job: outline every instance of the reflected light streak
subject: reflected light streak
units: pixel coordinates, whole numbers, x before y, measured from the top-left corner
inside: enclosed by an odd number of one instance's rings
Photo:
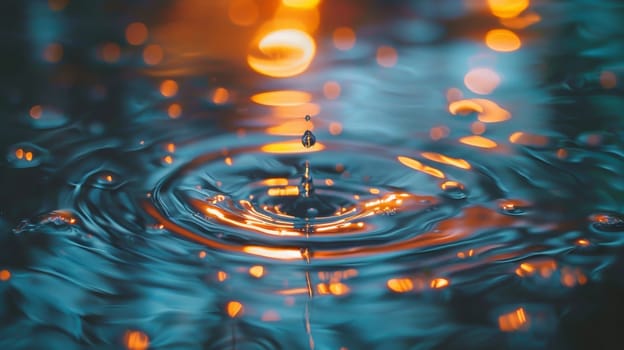
[[[258,53],[248,53],[247,60],[249,66],[257,72],[268,76],[281,78],[294,76],[303,73],[310,65],[316,53],[316,45],[313,38],[308,34],[302,31],[295,29],[282,29],[268,34],[261,39],[257,46]]]
[[[459,168],[468,170],[471,169],[471,165],[466,160],[462,159],[449,157],[442,154],[431,152],[424,152],[420,154],[423,156],[423,157],[432,161],[449,165]]]
[[[402,156],[398,156],[397,158],[399,162],[408,167],[413,169],[435,177],[443,179],[445,178],[445,174],[441,171],[432,167],[427,166],[416,160],[408,157]]]
[[[267,194],[272,197],[296,196],[300,195],[299,194],[299,187],[297,186],[287,186],[285,187],[271,188],[267,190]]]
[[[519,308],[511,312],[500,316],[499,315],[498,321],[499,327],[501,331],[510,332],[527,329],[529,321],[525,311],[523,308]]]
[[[477,112],[479,121],[486,123],[495,123],[505,121],[511,118],[511,113],[501,107],[496,103],[488,99],[480,98],[468,99],[451,102],[449,105],[449,112],[454,115],[461,114],[467,114],[471,112]]]
[[[320,2],[320,0],[282,0],[282,4],[286,6],[295,8],[304,9],[310,9],[314,8],[318,6]]]
[[[504,52],[512,52],[518,50],[521,46],[521,41],[519,37],[513,32],[509,30],[503,29],[494,29],[489,31],[486,35],[485,40],[486,45],[491,49],[495,51]]]
[[[548,145],[550,140],[547,136],[537,135],[521,132],[516,132],[509,136],[509,140],[511,143],[529,146],[535,146],[542,147]]]
[[[442,289],[448,286],[449,286],[450,283],[448,279],[442,278],[436,278],[430,281],[430,287],[433,289]]]
[[[287,248],[278,248],[255,246],[243,246],[243,251],[249,254],[264,257],[282,260],[299,260],[303,258],[299,249]],[[305,291],[307,294],[307,289]]]
[[[312,95],[307,92],[295,90],[279,90],[275,91],[271,91],[256,94],[251,97],[251,100],[256,103],[261,105],[274,106],[296,106],[304,104],[310,102],[312,99]]]
[[[460,138],[459,141],[464,144],[471,146],[487,149],[496,148],[498,144],[494,141],[485,137],[477,135],[471,135],[473,136],[468,136]]]
[[[413,290],[414,285],[413,284],[412,280],[408,278],[401,278],[397,279],[391,279],[387,281],[387,287],[392,291],[398,293],[404,293]]]
[[[313,147],[307,148],[303,147],[300,140],[297,139],[295,140],[266,144],[261,147],[261,151],[268,153],[279,154],[287,154],[306,153],[317,152],[326,148],[321,142],[316,142]]]

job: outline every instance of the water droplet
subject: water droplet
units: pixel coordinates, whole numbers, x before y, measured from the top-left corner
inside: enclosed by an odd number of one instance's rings
[[[513,199],[508,200],[503,200],[499,202],[499,207],[501,211],[505,214],[512,215],[521,215],[525,214],[528,209],[530,205],[529,203],[521,200]]]
[[[589,218],[592,223],[591,226],[595,229],[599,231],[608,232],[619,232],[624,231],[624,218],[618,215],[614,214],[601,213],[599,214],[595,214],[590,216]]]
[[[306,130],[303,135],[301,139],[301,141],[304,147],[308,148],[313,147],[316,142],[316,138],[314,134],[309,130]]]
[[[461,183],[454,181],[444,181],[440,186],[445,196],[452,199],[465,199],[467,196],[464,185]]]
[[[311,217],[309,218],[316,217],[318,214],[318,210],[315,208],[312,207],[307,209],[307,217]]]
[[[305,118],[306,121],[310,121],[311,120],[311,116],[310,115],[306,115]]]

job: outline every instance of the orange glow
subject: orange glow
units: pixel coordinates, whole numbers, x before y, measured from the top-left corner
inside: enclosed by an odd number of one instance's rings
[[[318,152],[326,148],[325,146],[319,142],[316,142],[313,147],[307,148],[303,147],[300,140],[296,138],[296,140],[267,144],[261,147],[262,152],[277,154],[302,153]]]
[[[299,194],[299,187],[297,186],[288,186],[284,187],[281,187],[271,188],[267,190],[267,194],[270,196],[274,197],[293,196],[298,196]]]
[[[125,34],[126,39],[129,44],[137,46],[143,44],[147,40],[148,34],[148,29],[145,24],[139,22],[135,22],[130,24],[126,27]]]
[[[173,157],[169,155],[168,155],[163,158],[163,161],[168,164],[172,164],[173,162]]]
[[[227,102],[229,98],[229,91],[225,88],[221,87],[217,87],[214,91],[212,98],[213,103],[218,104],[223,104]]]
[[[583,238],[576,240],[576,243],[578,246],[585,247],[590,245],[590,241],[586,239],[581,239]]]
[[[412,290],[414,286],[413,287],[413,282],[408,278],[401,278],[399,279],[392,279],[388,280],[387,285],[388,288],[392,291],[398,293],[404,293]]]
[[[575,273],[576,273],[577,281],[580,285],[583,285],[587,283],[587,278],[585,274],[579,270],[577,269]]]
[[[5,269],[1,270],[0,271],[0,281],[8,281],[11,277],[11,273],[9,270]]]
[[[556,154],[559,159],[563,159],[567,158],[568,154],[568,151],[566,149],[562,148],[558,149]]]
[[[341,134],[343,129],[342,124],[338,122],[331,122],[329,125],[329,130],[330,134],[335,136]]]
[[[229,301],[227,305],[227,311],[228,315],[232,318],[238,317],[238,316],[242,315],[243,310],[243,306],[240,302],[236,301]]]
[[[399,162],[406,166],[418,171],[422,172],[435,177],[444,179],[445,177],[444,173],[441,171],[432,167],[427,166],[416,160],[408,157],[402,156],[398,156],[397,158]]]
[[[226,157],[224,160],[225,164],[229,166],[232,166],[233,162],[232,158],[230,157]]]
[[[272,106],[295,106],[304,104],[311,101],[312,97],[310,93],[302,91],[292,90],[277,90],[279,91],[274,91],[259,93],[252,96],[251,99],[254,102],[258,104]]]
[[[124,343],[128,350],[145,350],[149,348],[149,337],[144,333],[140,331],[127,331],[124,336]]]
[[[241,26],[249,26],[254,24],[258,19],[260,10],[255,0],[234,0],[230,2],[228,10],[228,14],[230,21],[236,25]]]
[[[47,45],[43,53],[43,57],[46,61],[51,63],[55,63],[59,62],[62,58],[63,54],[63,48],[61,44],[56,43],[52,43],[52,44]]]
[[[207,255],[208,254],[204,251],[200,251],[198,254],[198,256],[200,259],[204,259]]]
[[[429,133],[432,140],[438,140],[444,138],[448,136],[450,131],[448,127],[444,126],[436,126],[438,127],[433,127],[431,128]]]
[[[281,78],[295,76],[301,74],[308,68],[315,56],[316,52],[316,45],[313,38],[308,34],[302,31],[295,29],[282,29],[268,34],[261,39],[257,46],[257,52],[248,54],[247,61],[250,67],[257,72],[268,76]]]
[[[515,309],[516,310],[506,314],[499,316],[498,321],[500,330],[506,332],[510,332],[514,331],[523,330],[527,328],[528,324],[528,318],[524,309],[522,308]]]
[[[440,186],[442,190],[445,190],[458,188],[462,190],[464,189],[464,185],[458,182],[454,181],[444,181]]]
[[[112,183],[113,179],[112,175],[106,175],[105,178],[106,181],[110,183],[111,181]]]
[[[448,102],[453,102],[459,100],[463,98],[463,94],[461,90],[457,88],[449,88],[446,93],[446,97]]]
[[[353,48],[356,42],[356,35],[352,28],[346,27],[340,27],[335,29],[332,36],[333,42],[335,47],[340,50],[345,51],[349,50]]]
[[[557,267],[557,265],[555,261],[551,259],[546,260],[521,263],[519,267],[515,271],[516,275],[523,277],[531,276],[538,272],[542,277],[546,278],[550,277]]]
[[[370,188],[369,191],[371,194],[379,194],[380,192],[380,190],[376,188]]]
[[[30,110],[29,112],[30,116],[34,119],[40,119],[40,118],[42,115],[43,110],[41,106],[39,105],[34,105]]]
[[[281,295],[291,295],[308,294],[309,292],[310,291],[306,288],[294,288],[290,289],[287,289],[278,291],[277,293]]]
[[[226,272],[222,271],[218,271],[217,276],[217,280],[220,282],[222,282],[226,280],[228,276]]]
[[[500,18],[512,18],[517,16],[529,7],[529,0],[488,0],[488,4],[493,15]]]
[[[486,35],[485,42],[487,46],[491,49],[495,51],[504,52],[510,52],[518,50],[521,46],[521,41],[519,37],[513,32],[509,30],[505,29],[494,29],[489,31]]]
[[[617,77],[614,72],[608,71],[604,71],[602,72],[601,72],[599,80],[602,87],[606,89],[612,89],[616,87],[617,85]]]
[[[377,50],[376,58],[377,62],[380,66],[388,68],[392,67],[396,64],[398,60],[398,56],[397,51],[393,47],[387,46],[380,46]]]
[[[320,2],[320,0],[282,0],[282,4],[286,6],[291,7],[302,9],[310,9],[314,8],[318,6]]]
[[[282,260],[297,260],[302,258],[301,252],[297,249],[281,248],[276,248],[256,246],[243,246],[243,251],[250,254],[264,257],[277,259]]]
[[[494,102],[490,100],[482,98],[477,98],[479,99],[474,99],[458,101],[457,103],[461,103],[464,101],[469,101],[475,103],[480,106],[480,110],[476,110],[478,113],[478,120],[485,123],[496,123],[505,121],[511,118],[511,114],[507,111]],[[451,110],[450,106],[448,110]]]
[[[500,75],[493,70],[489,68],[473,68],[465,75],[464,79],[464,83],[468,89],[477,94],[486,95],[491,93],[497,88],[501,81]]]
[[[69,1],[70,0],[48,0],[48,5],[50,9],[54,11],[58,11],[62,10],[68,5]]]
[[[564,268],[561,272],[561,284],[569,288],[574,287],[576,284],[576,277],[568,268]]]
[[[481,148],[489,149],[497,147],[497,146],[496,142],[492,140],[482,136],[477,135],[474,135],[470,136],[466,136],[459,139],[460,142],[464,144],[476,147]]]
[[[161,94],[165,97],[172,97],[176,95],[178,91],[178,84],[173,80],[168,79],[163,81],[160,86],[160,90]]]
[[[164,54],[162,47],[160,45],[152,44],[145,47],[143,51],[143,59],[146,64],[151,65],[157,65],[163,60]]]
[[[424,152],[420,154],[423,156],[423,157],[432,161],[449,165],[459,168],[468,170],[471,169],[471,165],[467,161],[462,159],[454,158],[449,157],[442,154],[430,152]]]
[[[340,96],[341,92],[341,88],[340,84],[334,81],[327,81],[323,86],[323,93],[326,98],[332,100],[336,99]]]
[[[471,129],[472,133],[476,135],[480,135],[484,133],[486,130],[486,124],[483,123],[479,121],[476,121],[471,124]]]
[[[182,113],[182,109],[181,105],[177,103],[172,103],[168,108],[168,114],[170,118],[175,119],[176,119],[180,117]]]
[[[542,147],[547,145],[549,142],[549,138],[545,136],[537,135],[521,132],[516,132],[509,136],[509,140],[511,143],[524,145],[531,146],[538,146]]]
[[[261,320],[265,322],[276,322],[280,320],[281,318],[277,312],[273,310],[268,310],[264,312],[261,317]]]
[[[28,161],[32,161],[33,157],[33,153],[29,151],[25,152],[24,158]]]
[[[477,102],[477,99],[466,99],[464,100],[456,100],[450,103],[448,108],[450,113],[454,115],[461,114],[459,115],[464,115],[475,112],[480,113],[484,111],[482,106]]]
[[[448,280],[444,278],[436,278],[430,281],[430,287],[433,289],[441,289],[446,287],[450,285],[449,280]]]
[[[173,143],[168,143],[166,147],[167,151],[167,152],[171,153],[175,153],[175,144]]]
[[[340,282],[329,283],[329,292],[334,295],[339,296],[348,294],[350,292],[350,288],[346,285]]]
[[[267,186],[287,186],[288,184],[288,179],[286,178],[271,178],[263,180],[263,184],[264,184]]]
[[[104,61],[108,63],[114,63],[118,61],[120,57],[121,53],[121,50],[118,44],[110,42],[111,43],[106,43],[101,46],[99,54],[100,54],[100,58]]]
[[[500,23],[509,28],[516,29],[523,29],[541,21],[541,16],[536,13],[526,13],[521,16],[512,18],[500,18]]]
[[[264,267],[260,265],[254,265],[256,266],[252,266],[249,270],[249,274],[254,277],[256,278],[260,278],[263,277],[264,273]]]
[[[23,159],[24,155],[24,150],[22,148],[18,148],[17,150],[16,148],[15,155],[17,159]]]

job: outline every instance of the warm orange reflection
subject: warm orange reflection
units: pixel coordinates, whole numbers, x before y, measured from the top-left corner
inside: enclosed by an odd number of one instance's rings
[[[433,289],[441,289],[446,287],[449,286],[450,283],[448,279],[442,278],[436,278],[430,281],[430,287]]]
[[[336,136],[336,135],[340,135],[342,133],[343,127],[341,123],[337,122],[331,122],[329,125],[329,130],[330,134]]]
[[[499,327],[501,331],[509,332],[527,329],[529,321],[525,311],[523,308],[519,308],[511,312],[500,316],[499,315],[498,321]]]
[[[445,155],[437,153],[431,152],[424,152],[420,154],[425,158],[436,162],[445,164],[453,166],[459,168],[468,170],[471,169],[471,165],[466,160],[462,159],[449,157]]]
[[[303,9],[310,9],[314,8],[318,6],[320,2],[320,0],[282,0],[282,4],[286,6]]]
[[[261,147],[262,152],[277,154],[304,153],[317,152],[326,148],[322,143],[318,142],[308,149],[302,146],[300,139],[294,140],[267,144]]]
[[[488,4],[493,15],[494,15],[500,18],[509,18],[516,17],[526,9],[528,8],[529,4],[529,0],[488,0]]]
[[[256,246],[243,246],[243,251],[250,254],[264,257],[277,259],[282,260],[298,260],[303,258],[299,249],[289,248],[276,248]]]
[[[218,271],[217,276],[217,280],[220,282],[222,282],[226,280],[228,276],[226,272],[222,271]]]
[[[149,348],[149,337],[144,333],[140,331],[132,330],[134,331],[127,331],[124,336],[124,341],[125,345],[128,350],[145,350]]]
[[[249,270],[249,274],[252,276],[256,278],[260,278],[264,276],[265,270],[264,272],[264,267],[261,265],[254,265],[256,266],[252,266]]]
[[[289,182],[287,178],[269,178],[262,181],[264,185],[269,186],[287,186]]]
[[[398,293],[403,293],[408,292],[412,290],[414,286],[412,280],[408,278],[400,278],[396,279],[391,279],[387,281],[387,287],[392,291]]]
[[[590,241],[586,239],[580,238],[575,242],[578,246],[585,247],[589,246],[590,245]]]
[[[380,46],[377,50],[376,58],[377,62],[380,66],[388,68],[392,67],[396,64],[398,60],[398,56],[397,51],[393,47],[387,46]]]
[[[252,101],[258,104],[272,106],[294,106],[304,104],[311,101],[312,97],[310,93],[302,91],[292,90],[280,90],[276,91],[272,91],[255,94],[251,98]]]
[[[544,278],[550,277],[557,267],[557,263],[552,259],[548,259],[542,260],[521,263],[519,267],[515,271],[516,275],[523,277],[531,276],[537,273]]]
[[[145,24],[139,22],[135,22],[130,24],[126,27],[125,34],[126,39],[129,44],[134,45],[140,45],[144,43],[147,39],[148,35],[148,30]]]
[[[34,105],[29,111],[30,116],[34,119],[40,119],[42,115],[43,111],[43,108],[39,105]]]
[[[242,315],[243,310],[244,310],[243,306],[240,302],[236,301],[232,301],[228,302],[227,307],[226,307],[228,315],[232,318],[238,317],[238,316]]]
[[[505,29],[494,29],[489,31],[486,35],[485,41],[487,46],[491,49],[495,51],[504,52],[510,52],[518,50],[521,46],[521,41],[519,37],[513,32],[509,30]]]
[[[215,89],[213,93],[212,98],[213,103],[218,104],[223,104],[227,102],[229,98],[229,92],[226,88],[220,87],[219,87]]]
[[[250,67],[257,72],[268,76],[281,78],[294,76],[303,73],[309,66],[314,58],[316,51],[316,45],[313,38],[305,32],[295,29],[283,29],[271,32],[262,38],[259,42],[256,49],[247,56],[247,61]]]
[[[486,95],[491,93],[497,88],[501,81],[500,75],[493,70],[489,68],[473,68],[465,75],[464,80],[465,85],[468,89],[477,94]]]
[[[602,71],[600,75],[599,80],[602,87],[606,89],[612,89],[616,87],[617,85],[617,77],[614,72],[610,71]]]
[[[509,28],[516,29],[523,29],[541,21],[541,16],[536,13],[525,13],[520,16],[511,18],[500,18],[500,23]]]
[[[163,81],[160,86],[160,90],[161,94],[165,97],[172,97],[176,95],[178,91],[178,84],[173,80],[168,79],[168,80]]]
[[[408,157],[402,156],[398,156],[397,158],[399,162],[400,162],[404,165],[413,169],[427,174],[439,178],[446,178],[443,172],[439,170],[429,166],[425,165],[418,161],[414,159]]]
[[[146,64],[151,65],[157,65],[163,60],[164,54],[162,47],[160,45],[152,44],[145,47],[143,51],[143,59]]]
[[[509,136],[509,140],[511,143],[524,145],[529,146],[533,146],[542,147],[548,145],[550,139],[546,136],[538,135],[522,132],[516,132]]]
[[[177,103],[172,103],[168,108],[168,114],[170,118],[175,119],[176,119],[180,117],[182,113],[182,109],[181,105]]]
[[[55,43],[53,43],[46,46],[43,52],[43,58],[48,62],[52,63],[56,63],[60,61],[63,55],[63,48],[61,44]]]
[[[449,106],[449,111],[454,114],[460,114],[470,112],[471,110],[478,113],[478,120],[485,123],[496,123],[505,121],[511,118],[511,115],[508,111],[501,107],[496,103],[488,99],[480,98],[463,100],[452,102]]]
[[[335,47],[340,50],[345,51],[349,50],[353,48],[356,42],[356,35],[352,28],[346,27],[340,27],[335,29],[332,36],[333,42]]]
[[[458,114],[463,115],[475,112],[480,113],[484,111],[482,106],[478,103],[477,103],[476,99],[466,99],[464,100],[455,100],[450,103],[448,108],[450,113],[454,115]]]
[[[5,269],[1,270],[0,271],[0,281],[8,281],[11,277],[11,273],[9,270]]]
[[[489,149],[497,147],[497,143],[494,141],[488,138],[481,136],[477,135],[474,135],[470,136],[466,136],[459,139],[460,142],[464,144],[476,147],[481,148]]]
[[[259,17],[260,10],[256,1],[254,0],[233,0],[229,2],[228,12],[228,16],[231,22],[239,26],[249,26],[255,24]]]
[[[102,60],[108,63],[116,63],[119,59],[121,54],[121,50],[118,44],[110,42],[102,45],[99,50],[99,55]]]
[[[340,282],[334,282],[329,284],[329,290],[331,294],[338,296],[345,295],[349,293],[350,292],[350,288],[345,284]]]
[[[299,194],[299,187],[297,186],[288,186],[284,187],[281,187],[271,188],[267,190],[267,194],[270,196],[274,197],[279,196],[277,197],[292,196],[298,196]]]

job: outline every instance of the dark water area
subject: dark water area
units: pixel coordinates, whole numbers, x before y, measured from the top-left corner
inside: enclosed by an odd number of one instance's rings
[[[311,0],[29,1],[3,3],[1,76],[0,179],[0,349],[356,349],[621,349],[621,326],[624,322],[624,107],[624,5],[617,1],[489,0],[399,1]]]

